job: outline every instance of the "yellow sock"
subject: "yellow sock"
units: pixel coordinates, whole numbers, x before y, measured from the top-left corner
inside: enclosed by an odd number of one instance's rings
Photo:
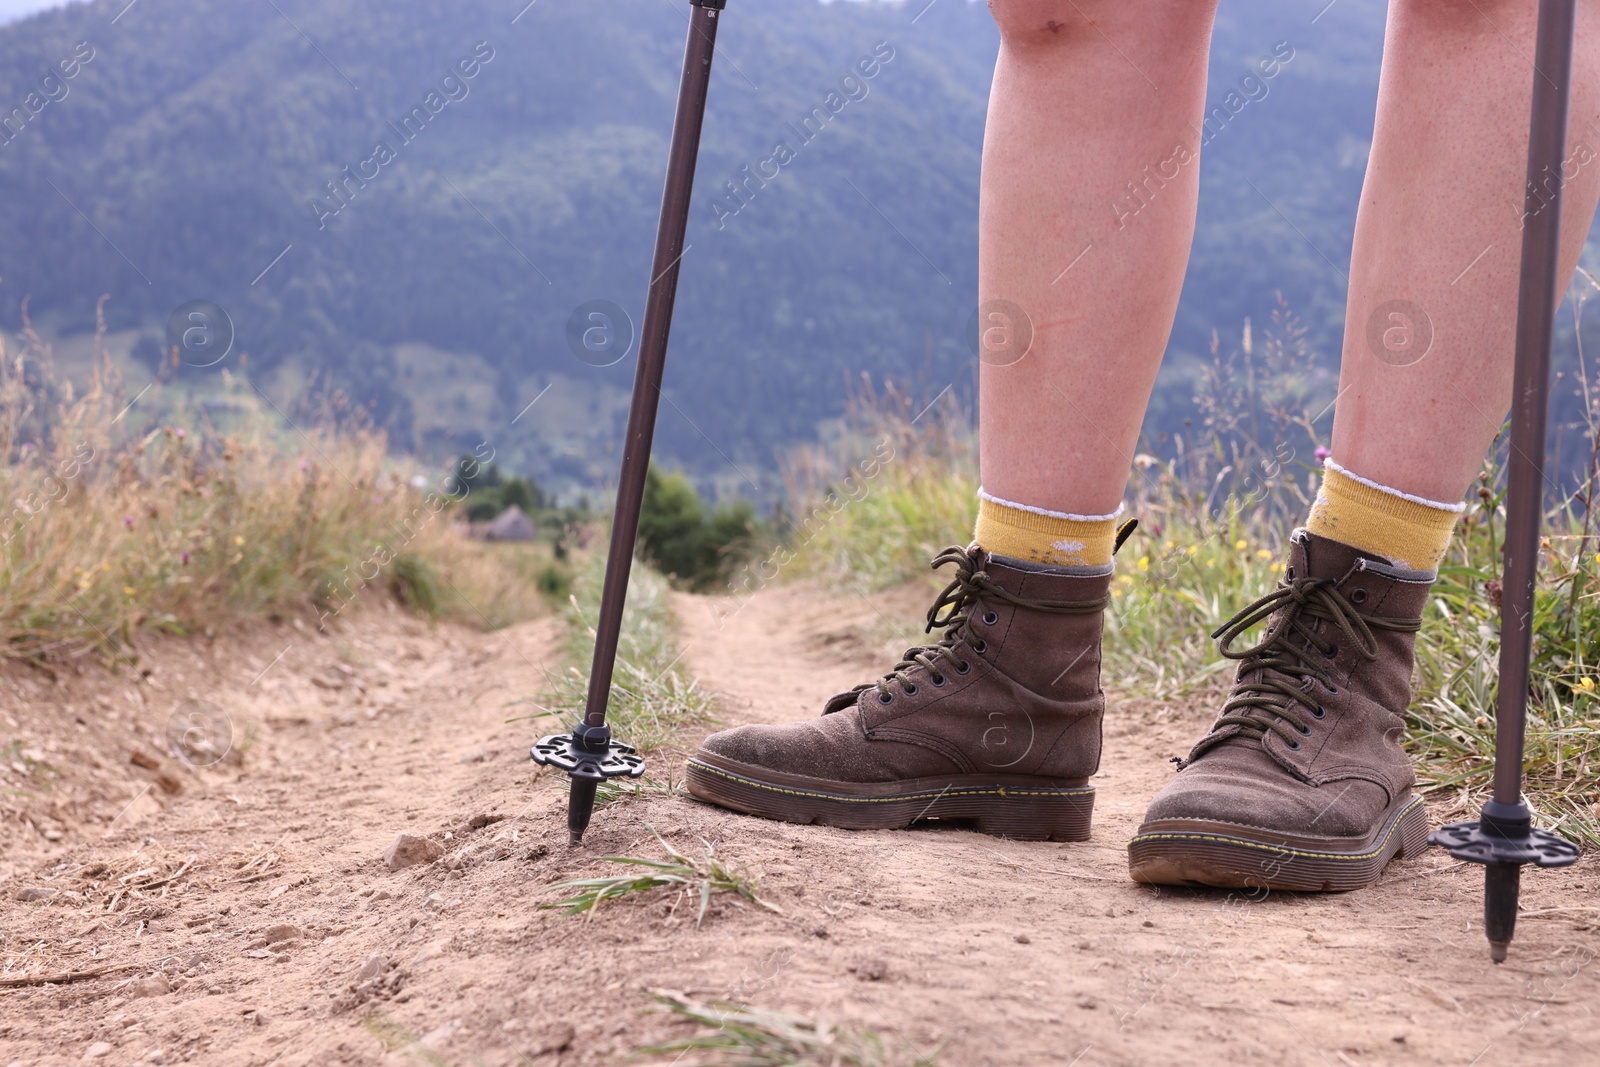
[[[1406,494],[1352,474],[1329,459],[1324,461],[1323,484],[1311,508],[1306,528],[1313,533],[1387,559],[1397,567],[1423,571],[1436,570],[1448,547],[1455,524],[1466,505],[1437,502]]]
[[[1116,522],[1122,507],[1108,516],[1076,515],[1033,508],[993,497],[979,489],[980,502],[975,534],[976,542],[992,554],[1056,566],[1104,566],[1112,561]]]

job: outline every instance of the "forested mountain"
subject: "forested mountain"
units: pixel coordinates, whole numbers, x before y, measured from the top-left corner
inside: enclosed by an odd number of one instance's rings
[[[301,0],[96,0],[0,27],[0,106],[14,116],[0,143],[0,328],[17,329],[24,295],[36,322],[59,336],[87,330],[102,292],[110,327],[149,365],[161,362],[164,322],[185,301],[212,300],[230,313],[252,377],[283,406],[314,380],[346,389],[389,427],[395,446],[439,456],[488,438],[509,464],[565,486],[592,485],[608,474],[634,360],[578,359],[568,347],[568,318],[586,301],[610,300],[640,318],[687,17],[682,0],[343,0],[322,6]],[[726,487],[770,486],[775,454],[842,412],[853,377],[915,378],[930,396],[951,382],[970,395],[973,358],[964,338],[976,297],[976,207],[979,155],[996,33],[984,6],[956,0],[903,4],[732,0],[721,30],[658,439],[661,454]],[[1151,426],[1173,426],[1192,413],[1193,370],[1217,328],[1234,338],[1245,315],[1263,320],[1278,290],[1305,318],[1329,374],[1336,366],[1345,265],[1371,124],[1383,17],[1379,0],[1323,1],[1226,0],[1218,20],[1210,93],[1220,103],[1262,55],[1293,55],[1206,145],[1200,230]],[[782,141],[791,149],[776,178],[748,180]],[[818,107],[833,114],[816,134],[800,120]],[[180,367],[195,382],[216,370]]]

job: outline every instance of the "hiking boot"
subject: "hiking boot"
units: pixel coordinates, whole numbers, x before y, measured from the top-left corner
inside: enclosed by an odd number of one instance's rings
[[[1212,728],[1179,763],[1179,774],[1156,795],[1129,847],[1132,879],[1149,883],[1321,891],[1354,889],[1374,882],[1391,858],[1417,855],[1427,845],[1427,820],[1409,759],[1399,744],[1409,701],[1414,639],[1436,573],[1403,570],[1332,540],[1298,530],[1292,539],[1285,572],[1275,591],[1246,607],[1214,633],[1222,656],[1240,661],[1234,688]],[[1235,650],[1232,643],[1264,618],[1268,624],[1258,644]]]
[[[784,821],[860,829],[895,829],[930,820],[968,822],[981,832],[1022,839],[1083,840],[1089,835],[1094,793],[1087,780],[1098,768],[1104,700],[1099,683],[1102,618],[1108,599],[1112,567],[1049,568],[953,545],[934,559],[934,568],[955,564],[957,573],[928,612],[927,632],[944,629],[938,643],[910,648],[887,675],[829,699],[819,719],[785,725],[747,725],[711,735],[688,763],[687,786],[697,797],[734,810]]]

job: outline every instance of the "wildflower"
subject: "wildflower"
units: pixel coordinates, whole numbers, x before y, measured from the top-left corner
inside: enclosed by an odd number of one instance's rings
[[[1198,545],[1190,545],[1187,549],[1187,555],[1192,556],[1196,555],[1198,551]]]
[[[190,561],[190,554],[187,550],[180,553],[182,565],[188,565]]]
[[[245,540],[241,535],[237,535],[233,538],[235,545],[240,546],[244,545]]]
[[[1265,548],[1258,550],[1256,554],[1257,558],[1263,561],[1270,561],[1273,557],[1273,553],[1269,550]]]
[[[1582,676],[1579,681],[1578,686],[1581,690],[1588,694],[1593,694],[1596,687],[1593,677],[1589,676]]]
[[[1248,542],[1244,539],[1239,539],[1233,546],[1236,551],[1245,551],[1248,547]]]
[[[134,528],[134,518],[131,516],[125,516],[124,521],[125,527],[130,530]]]
[[[131,586],[124,586],[123,590],[124,594],[131,597],[136,594],[135,588]]]
[[[1331,450],[1320,446],[1315,449],[1315,458],[1320,463],[1331,457]]]
[[[181,440],[186,437],[186,431],[182,428],[176,429],[176,434],[177,438]]]
[[[1141,556],[1137,564],[1139,571],[1148,571],[1150,561],[1148,555],[1144,556]]]

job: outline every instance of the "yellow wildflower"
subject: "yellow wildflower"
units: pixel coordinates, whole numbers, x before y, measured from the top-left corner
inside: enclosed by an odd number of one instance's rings
[[[1245,551],[1248,547],[1248,543],[1245,539],[1237,540],[1233,546],[1236,551]]]

